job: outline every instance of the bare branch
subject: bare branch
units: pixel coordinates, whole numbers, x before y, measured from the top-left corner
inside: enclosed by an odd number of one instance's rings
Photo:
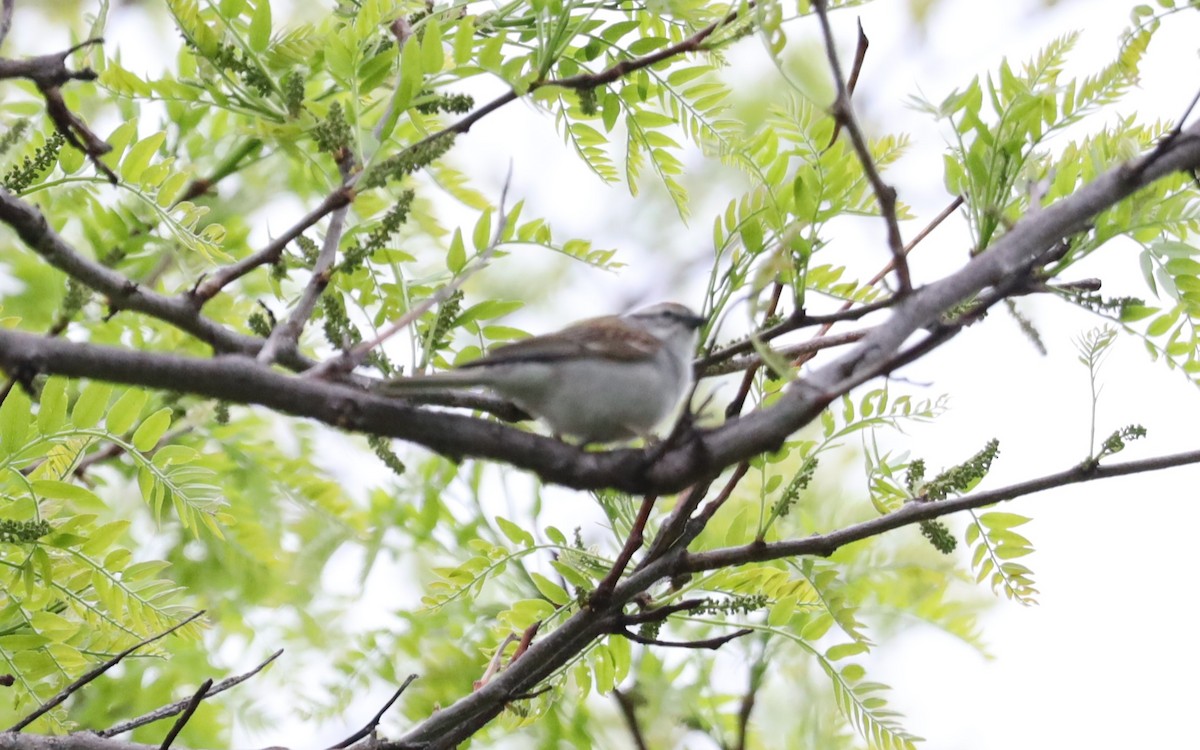
[[[339,156],[338,165],[343,181],[344,203],[332,210],[323,245],[314,264],[309,281],[302,292],[300,299],[285,322],[274,329],[256,356],[259,363],[272,364],[281,351],[296,350],[299,337],[314,311],[319,298],[328,284],[333,272],[333,264],[343,233],[350,200],[349,190],[358,176],[353,173],[358,159],[347,149]]]
[[[236,262],[218,269],[199,282],[189,294],[198,306],[204,304],[230,283],[260,266],[274,263],[278,261],[287,245],[330,213],[348,206],[352,199],[352,191],[344,186],[328,195],[319,206],[262,249]]]
[[[965,510],[980,508],[1062,486],[1200,463],[1200,450],[1147,459],[1099,466],[1082,463],[1064,471],[994,490],[936,502],[910,502],[895,512],[830,533],[774,543],[759,543],[689,554],[682,565],[687,572],[696,572],[756,562],[806,555],[828,556],[842,546],[876,536],[891,530]]]
[[[168,717],[175,715],[185,710],[191,698],[161,707],[139,717],[121,722],[107,729],[93,733],[101,738],[109,738]],[[279,649],[262,662],[252,669],[244,673],[223,680],[212,686],[203,697],[213,697],[255,676],[276,659],[283,653],[283,649]]]
[[[705,599],[689,599],[671,604],[627,615],[621,619],[624,625],[660,622],[666,619],[671,615],[680,612],[694,610],[705,603]]]
[[[507,228],[508,216],[506,209],[506,200],[512,177],[512,167],[511,163],[502,189],[498,205],[498,222],[491,242],[476,258],[451,281],[413,307],[397,320],[390,324],[373,339],[360,343],[340,357],[331,359],[307,371],[304,376],[313,378],[322,377],[331,371],[347,372],[360,364],[369,352],[406,327],[430,309],[446,301],[473,275],[484,268],[499,247]]]
[[[4,731],[11,733],[19,731],[62,703],[74,693],[102,675],[135,651],[166,636],[187,625],[203,615],[206,611],[200,610],[181,622],[162,632],[144,639],[122,651],[86,673],[71,683],[24,718]]]
[[[633,555],[640,549],[644,541],[644,532],[651,512],[657,499],[657,495],[649,494],[643,498],[638,514],[622,549],[609,572],[594,590],[589,598],[589,606],[602,606],[620,579]]]
[[[14,10],[15,0],[4,0],[0,6],[0,46],[4,42],[11,28],[12,21]]]
[[[174,741],[195,712],[213,684],[212,678],[207,678],[188,701],[185,708],[164,739],[158,750],[168,750]]]
[[[774,352],[790,361],[802,356],[807,357],[825,349],[847,345],[858,341],[865,337],[871,328],[839,334],[818,337],[780,348]],[[752,354],[744,357],[731,358],[726,361],[717,363],[704,369],[700,377],[712,377],[757,368],[767,364],[760,354]]]
[[[913,287],[907,264],[896,212],[897,197],[895,189],[885,183],[879,173],[863,133],[854,115],[849,88],[843,77],[829,20],[827,0],[814,0],[813,6],[819,19],[829,61],[837,92],[833,108],[834,118],[843,126],[849,137],[865,173],[873,188],[887,227],[887,239],[897,277],[900,294],[907,294]],[[860,23],[859,55],[864,55],[867,43]]]
[[[61,94],[61,86],[73,80],[92,81],[99,76],[88,67],[74,72],[66,66],[66,57],[84,47],[103,43],[103,39],[97,38],[87,40],[63,52],[16,60],[0,58],[0,79],[25,78],[33,82],[45,100],[48,114],[59,132],[69,144],[84,153],[98,170],[114,184],[118,182],[117,175],[98,158],[110,151],[112,147],[90,130],[84,121],[69,110]],[[6,2],[4,14],[3,33],[7,34],[11,19],[11,9]]]
[[[707,639],[692,641],[670,641],[642,636],[622,627],[615,633],[640,644],[675,648],[716,650],[731,641],[754,632],[750,629],[740,629],[727,635]]]
[[[399,698],[412,682],[416,680],[418,676],[414,673],[409,675],[389,699],[372,718],[366,725],[342,741],[331,746],[328,750],[339,750],[349,747],[358,741],[371,735],[375,730],[381,720],[383,715]]]
[[[754,338],[761,342],[768,342],[786,334],[811,326],[822,326],[824,332],[838,322],[858,320],[873,312],[885,309],[894,304],[894,299],[890,297],[853,308],[853,302],[848,302],[836,312],[827,314],[809,314],[805,309],[798,309],[781,322],[750,337],[711,353],[697,360],[695,364],[695,375],[701,377],[725,372],[724,368],[714,366],[737,355],[754,351]],[[739,371],[744,368],[733,368]]]

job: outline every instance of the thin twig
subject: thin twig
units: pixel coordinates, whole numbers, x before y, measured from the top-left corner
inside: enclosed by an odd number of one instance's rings
[[[757,694],[761,687],[766,670],[765,651],[765,645],[759,657],[750,667],[750,676],[748,685],[739,707],[737,726],[737,739],[734,750],[746,750],[750,717],[756,702]]]
[[[463,268],[455,278],[413,307],[371,339],[360,343],[341,355],[327,360],[304,373],[304,377],[320,378],[332,371],[347,372],[360,364],[369,352],[410,325],[427,311],[450,298],[466,281],[485,266],[498,249],[507,230],[508,218],[506,200],[512,177],[511,163],[502,189],[498,206],[498,222],[492,239],[488,246],[474,258],[468,266]]]
[[[231,282],[245,275],[257,267],[277,262],[288,244],[329,214],[350,204],[352,199],[352,189],[342,186],[326,197],[319,206],[262,249],[236,262],[218,269],[199,281],[191,291],[187,293],[197,306],[201,306]]]
[[[621,551],[607,575],[598,585],[589,598],[589,605],[593,608],[602,608],[615,587],[633,556],[642,545],[644,541],[644,533],[650,514],[657,499],[657,495],[650,494],[643,497],[639,511]]]
[[[869,40],[865,34],[860,18],[858,22],[858,40],[854,60],[847,84],[849,98],[853,98],[869,46]],[[843,125],[841,119],[835,119],[835,127],[828,144],[826,150],[832,147],[840,136]]]
[[[295,350],[304,327],[312,316],[319,298],[328,284],[333,270],[333,265],[343,233],[349,205],[349,193],[345,204],[332,210],[323,245],[314,264],[309,281],[305,287],[298,302],[285,322],[273,330],[256,357],[259,363],[271,365],[280,351]],[[347,149],[339,156],[338,165],[343,181],[343,191],[347,190],[356,176],[353,171],[357,161],[351,150]]]
[[[95,732],[98,737],[109,738],[177,714],[186,709],[190,699],[186,699],[161,707],[141,716],[121,722],[107,729]],[[255,676],[276,659],[283,653],[283,649],[279,649],[249,671],[223,680],[213,685],[205,695],[206,698],[215,696]]]
[[[825,534],[771,543],[757,543],[688,554],[682,562],[680,572],[697,572],[744,564],[805,555],[829,556],[840,547],[909,525],[965,510],[980,508],[1047,490],[1080,483],[1165,469],[1200,463],[1200,449],[1148,459],[1096,466],[1083,462],[1063,471],[998,489],[935,502],[911,502],[889,514]]]
[[[672,604],[654,608],[623,616],[621,622],[626,625],[661,622],[667,619],[670,615],[680,612],[693,610],[705,604],[707,600],[694,598],[685,600]]]
[[[885,183],[879,173],[865,138],[854,115],[849,89],[843,77],[829,20],[827,0],[814,0],[813,6],[819,19],[829,61],[837,92],[833,108],[834,118],[843,124],[865,173],[873,188],[887,227],[887,239],[897,277],[900,294],[906,294],[912,290],[912,284],[906,260],[896,211],[897,197],[895,189]],[[860,25],[860,48],[865,55],[865,36]]]
[[[62,96],[61,86],[71,81],[93,81],[99,76],[90,67],[73,71],[66,67],[66,58],[83,47],[104,43],[102,37],[86,40],[63,52],[21,59],[10,59],[0,58],[0,79],[25,78],[33,82],[38,89],[46,103],[48,115],[67,143],[84,153],[98,170],[113,184],[119,182],[116,174],[100,160],[101,156],[111,151],[112,147],[92,131],[83,120],[69,110]]]
[[[706,639],[691,641],[671,641],[646,637],[623,628],[618,628],[615,633],[640,644],[664,647],[691,649],[702,649],[715,650],[731,641],[754,632],[752,629],[740,629],[727,635]]]
[[[780,323],[699,359],[694,364],[696,377],[701,377],[712,373],[708,370],[714,365],[738,355],[754,350],[756,339],[761,342],[767,342],[791,332],[811,326],[823,326],[823,332],[838,322],[859,320],[869,314],[892,306],[896,302],[894,297],[887,297],[853,308],[853,301],[847,301],[837,312],[825,314],[810,314],[803,309],[798,309]]]
[[[74,693],[102,675],[136,650],[162,638],[189,624],[204,614],[206,610],[200,610],[181,622],[162,632],[144,639],[120,652],[75,680],[24,718],[6,730],[6,732],[18,732],[62,703]]]
[[[415,673],[409,675],[389,699],[372,718],[366,725],[340,742],[330,746],[329,750],[341,750],[372,734],[381,720],[383,715],[399,698],[408,687],[418,677]]]
[[[845,333],[818,337],[780,348],[774,352],[790,361],[802,356],[811,356],[822,350],[854,343],[868,335],[872,328],[866,328]],[[704,371],[702,377],[713,377],[755,368],[768,364],[760,354],[752,354],[744,357],[733,358],[710,367]]]
[[[174,741],[195,712],[213,684],[213,680],[209,678],[203,682],[199,688],[188,701],[184,710],[173,725],[161,744],[159,750],[168,750]]]
[[[904,256],[910,254],[916,246],[926,238],[965,202],[961,196],[957,196],[904,247]],[[894,268],[894,259],[887,262],[867,283],[868,287],[873,286],[883,280]],[[831,320],[821,326],[815,336],[824,336],[838,320]],[[812,358],[811,354],[798,357],[792,364],[798,366]],[[847,301],[839,309],[838,313],[850,311],[853,305],[853,301]]]

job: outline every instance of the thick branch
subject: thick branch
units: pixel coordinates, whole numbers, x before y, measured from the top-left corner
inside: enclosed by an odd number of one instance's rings
[[[106,296],[113,309],[137,311],[168,323],[208,344],[218,353],[237,353],[253,355],[258,352],[263,343],[262,339],[237,333],[229,330],[200,314],[195,304],[186,297],[169,297],[155,292],[138,284],[124,275],[82,255],[53,230],[39,210],[0,187],[0,220],[10,226],[27,246],[50,264],[86,286]],[[294,369],[302,369],[312,364],[297,354],[289,352],[280,362]]]

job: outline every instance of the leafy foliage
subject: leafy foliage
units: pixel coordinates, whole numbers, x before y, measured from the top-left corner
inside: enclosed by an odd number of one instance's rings
[[[381,376],[448,367],[526,333],[506,317],[563,285],[541,282],[537,261],[563,258],[581,270],[621,271],[629,255],[563,234],[521,200],[505,206],[462,154],[464,139],[493,111],[516,99],[546,112],[563,143],[595,176],[713,227],[703,306],[713,322],[702,331],[708,352],[744,300],[754,349],[770,369],[744,381],[752,405],[771,408],[804,363],[774,351],[759,332],[793,312],[885,302],[889,291],[859,269],[837,231],[848,220],[879,217],[879,201],[848,137],[796,70],[807,57],[788,38],[812,6],[671,2],[659,7],[585,1],[512,3],[491,7],[350,0],[318,18],[291,19],[268,0],[169,0],[172,45],[159,72],[134,73],[112,48],[82,50],[99,79],[66,91],[68,105],[92,123],[120,123],[104,134],[115,188],[21,95],[0,100],[0,172],[5,190],[36,205],[83,256],[149,290],[186,301],[220,329],[263,339],[319,284],[314,320],[298,341],[298,357],[321,359],[376,337],[398,319],[413,321],[360,371]],[[60,732],[112,724],[114,705],[135,714],[221,667],[229,651],[295,650],[296,670],[257,678],[293,697],[303,718],[344,718],[366,690],[422,674],[400,709],[414,723],[474,692],[521,659],[521,637],[540,637],[585,612],[633,528],[641,500],[614,493],[571,499],[571,529],[550,506],[564,499],[490,465],[411,452],[373,436],[365,444],[272,414],[195,397],[11,372],[0,406],[0,673],[13,675],[0,726],[25,713],[101,660],[207,606],[211,635],[192,627],[41,719],[31,730]],[[949,524],[928,520],[916,531],[866,539],[831,553],[707,570],[653,584],[623,612],[630,622],[595,635],[541,681],[547,692],[514,702],[477,738],[547,746],[623,746],[604,704],[631,699],[654,747],[676,746],[691,728],[724,745],[913,748],[918,741],[887,703],[887,687],[869,678],[870,653],[900,618],[916,618],[984,651],[977,621],[988,587],[1025,605],[1036,602],[1023,515],[990,510],[970,513],[961,553]],[[1083,79],[1066,74],[1077,34],[1060,37],[1024,64],[1006,62],[925,110],[953,129],[944,178],[948,193],[962,196],[977,255],[1038,204],[1070,195],[1115,163],[1152,148],[1171,128],[1120,117],[1087,135],[1073,135],[1133,87],[1153,33],[1174,10],[1138,11],[1114,61]],[[836,397],[808,429],[747,462],[722,503],[688,548],[696,553],[801,539],[974,491],[987,477],[999,443],[927,480],[923,461],[888,442],[944,414],[949,400],[896,381]],[[1182,176],[1162,180],[1114,207],[1064,244],[1038,273],[1046,285],[1114,239],[1134,241],[1151,302],[1060,293],[1142,338],[1152,355],[1198,379],[1200,291],[1194,187]],[[215,346],[159,317],[135,313],[25,251],[4,249],[3,265],[21,287],[5,295],[3,325],[103,345],[208,357]],[[1093,395],[1091,466],[1146,434],[1133,424],[1096,443],[1097,373],[1117,327],[1080,337]],[[747,726],[740,711],[783,683],[799,696],[777,732]],[[761,40],[774,69],[764,85],[747,86],[725,56],[749,36]],[[257,263],[259,248],[323,200],[345,194],[344,232],[329,218],[303,224],[279,251]],[[183,742],[228,746],[232,711],[189,723]],[[700,651],[668,652],[662,642],[700,642],[746,629],[751,633],[721,647],[738,661],[731,667]],[[907,150],[907,135],[878,133],[865,148],[883,175]],[[270,726],[271,712],[249,697],[235,719],[244,727]],[[506,295],[485,272],[504,263],[516,264],[522,285]],[[650,539],[687,497],[660,498],[646,528]],[[71,33],[100,36],[108,18],[102,10]],[[854,459],[865,462],[861,488],[838,481]],[[327,271],[313,273],[326,243],[338,254]],[[208,299],[195,295],[202,281],[228,275]],[[717,164],[737,177],[709,179]],[[148,729],[132,739],[162,741]],[[294,680],[308,666],[320,677]]]

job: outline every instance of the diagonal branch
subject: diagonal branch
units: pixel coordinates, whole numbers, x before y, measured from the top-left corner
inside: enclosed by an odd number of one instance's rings
[[[81,48],[103,43],[103,38],[87,40],[62,52],[16,60],[0,58],[0,79],[25,78],[34,83],[46,102],[48,114],[59,132],[68,143],[85,154],[97,169],[101,172],[115,185],[118,181],[116,174],[99,159],[111,150],[111,146],[93,132],[84,121],[69,110],[62,96],[61,86],[73,80],[92,81],[99,76],[89,68],[71,70],[66,65],[66,58]],[[11,19],[11,4],[6,3],[3,12],[3,34],[7,34]]]
[[[358,161],[350,150],[344,148],[338,160],[338,167],[343,179],[344,202],[332,210],[323,245],[314,264],[309,281],[305,287],[298,302],[285,322],[274,329],[256,356],[258,362],[270,365],[281,352],[295,351],[302,331],[314,312],[318,300],[332,277],[333,265],[343,234],[350,201],[349,191],[357,177],[354,173]]]
[[[168,750],[174,741],[195,712],[213,684],[212,678],[208,678],[203,682],[195,693],[187,700],[185,708],[171,728],[161,744],[159,750]]]
[[[107,729],[92,733],[99,737],[109,738],[117,735],[180,713],[185,710],[192,699],[188,698],[162,707],[136,718],[123,721]],[[283,649],[279,649],[262,662],[247,672],[227,678],[211,686],[204,695],[205,698],[210,698],[235,686],[251,678],[260,672],[283,653]]]
[[[1200,463],[1200,450],[1152,458],[1099,466],[1085,462],[1064,471],[990,491],[977,493],[949,500],[929,502],[910,502],[895,512],[829,533],[800,539],[769,543],[759,543],[688,554],[681,565],[687,573],[804,555],[829,556],[842,546],[876,536],[888,531],[965,510],[980,508],[1058,487]]]
[[[4,42],[11,28],[12,21],[14,10],[15,0],[4,0],[0,6],[0,46]]]
[[[372,735],[382,718],[384,713],[397,701],[412,682],[416,680],[418,676],[414,673],[409,675],[392,695],[366,725],[343,740],[331,746],[328,750],[340,750],[349,747],[359,740]]]
[[[343,186],[330,194],[313,210],[281,235],[273,240],[262,249],[236,262],[218,269],[196,284],[189,294],[197,306],[202,305],[216,295],[224,287],[258,267],[277,262],[288,244],[330,213],[348,206],[352,199],[352,192],[350,188]]]
[[[139,648],[161,639],[187,625],[203,615],[206,611],[200,610],[181,622],[157,634],[144,639],[120,652],[75,680],[24,718],[4,731],[10,733],[18,732],[62,703],[74,693],[105,673]]]
[[[639,644],[673,648],[717,650],[724,645],[738,638],[751,634],[754,630],[743,628],[726,635],[706,639],[691,641],[671,641],[643,636],[621,627],[615,633]]]
[[[900,295],[911,291],[912,283],[906,259],[897,216],[897,197],[895,189],[884,182],[875,164],[865,137],[854,115],[849,88],[842,72],[828,18],[828,0],[814,0],[813,6],[819,19],[829,61],[837,92],[832,111],[836,120],[846,131],[865,173],[873,188],[887,227],[887,239],[898,282]],[[861,54],[865,54],[866,38],[860,23],[859,29],[860,41],[858,47]]]

